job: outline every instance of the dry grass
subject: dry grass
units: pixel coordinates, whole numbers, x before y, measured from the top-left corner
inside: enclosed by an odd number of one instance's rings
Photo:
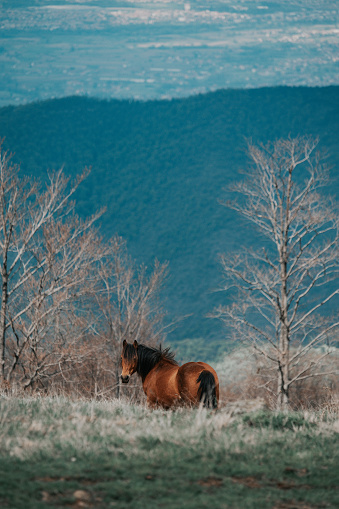
[[[302,412],[278,413],[260,409],[250,412],[247,406],[235,408],[231,404],[215,412],[200,408],[171,411],[151,410],[144,405],[132,404],[126,400],[110,400],[104,401],[72,400],[62,397],[34,397],[16,398],[3,395],[0,399],[0,506],[18,509],[65,507],[82,507],[136,509],[165,507],[169,509],[180,506],[189,509],[212,506],[271,509],[281,503],[293,503],[295,508],[336,507],[338,478],[335,467],[338,449],[339,417],[334,408],[326,413],[306,411]]]
[[[123,447],[126,454],[134,454],[134,446],[144,440],[159,443],[170,443],[185,447],[189,444],[194,445],[203,442],[213,448],[227,448],[235,446],[241,442],[253,443],[259,440],[258,429],[247,430],[244,437],[244,425],[240,417],[247,414],[277,415],[264,410],[261,400],[246,400],[228,405],[216,412],[211,412],[203,408],[193,409],[181,409],[174,411],[150,410],[144,405],[132,404],[126,400],[89,401],[85,400],[74,401],[61,397],[29,397],[23,398],[1,397],[0,402],[0,448],[4,453],[22,458],[47,452],[56,455],[62,450],[76,450],[85,453],[96,453],[103,451],[115,453]],[[300,412],[300,427],[315,422],[320,433],[339,431],[339,408],[334,405],[323,412]],[[269,437],[261,430],[259,439],[265,441]],[[269,425],[265,431],[270,434]],[[230,435],[227,430],[232,430]]]

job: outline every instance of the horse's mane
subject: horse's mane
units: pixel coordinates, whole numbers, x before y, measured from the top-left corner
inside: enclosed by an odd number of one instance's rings
[[[157,348],[149,347],[142,344],[138,344],[138,360],[137,373],[142,377],[143,381],[147,375],[156,365],[162,361],[165,361],[173,365],[178,365],[178,363],[174,358],[174,354],[169,347],[162,349],[161,345]]]

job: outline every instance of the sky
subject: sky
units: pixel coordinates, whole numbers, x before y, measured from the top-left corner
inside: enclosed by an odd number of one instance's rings
[[[301,86],[325,86],[339,83],[338,61],[339,57],[339,1],[331,0],[235,0],[187,1],[151,0],[115,1],[109,0],[0,0],[0,106],[73,95],[84,95],[103,98],[134,98],[146,100],[187,96],[225,88],[254,88],[280,85]]]

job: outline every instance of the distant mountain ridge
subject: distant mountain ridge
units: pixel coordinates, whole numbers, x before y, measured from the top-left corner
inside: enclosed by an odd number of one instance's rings
[[[88,215],[102,206],[108,207],[101,225],[104,236],[117,233],[126,239],[132,256],[149,266],[155,258],[169,261],[170,276],[164,291],[164,304],[172,321],[184,315],[193,315],[181,323],[172,335],[173,339],[200,338],[215,340],[223,335],[217,322],[204,318],[217,304],[225,301],[225,295],[214,292],[221,280],[217,254],[238,249],[243,245],[255,247],[260,243],[259,237],[232,212],[219,204],[224,195],[223,190],[232,180],[242,178],[238,171],[250,164],[246,154],[247,138],[256,143],[283,137],[307,134],[320,137],[320,148],[329,152],[328,163],[339,168],[339,87],[333,86],[323,88],[283,87],[248,90],[227,90],[181,99],[158,101],[105,101],[89,98],[71,97],[0,109],[0,137],[6,137],[5,146],[15,153],[15,160],[20,163],[24,173],[42,177],[48,168],[64,166],[65,172],[74,175],[87,166],[92,166],[92,172],[79,191],[77,196],[78,210],[82,215]],[[339,184],[337,178],[331,187],[332,194],[339,195]]]

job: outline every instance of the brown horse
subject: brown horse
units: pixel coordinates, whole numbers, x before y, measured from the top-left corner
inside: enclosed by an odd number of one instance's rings
[[[219,397],[219,383],[217,375],[213,368],[204,362],[189,362],[181,366],[174,360],[174,356],[169,349],[153,348],[137,343],[129,344],[124,340],[121,358],[122,362],[122,368],[121,379],[123,383],[128,383],[131,375],[136,372],[141,377],[144,391],[147,397],[147,401],[150,406],[160,406],[166,409],[177,406],[189,405],[197,406],[201,403],[206,407],[217,408]]]

